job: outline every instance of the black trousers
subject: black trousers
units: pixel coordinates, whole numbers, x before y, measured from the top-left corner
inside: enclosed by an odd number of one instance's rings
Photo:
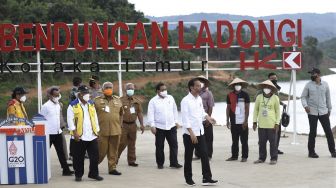
[[[266,145],[268,140],[270,144],[270,152],[271,160],[277,160],[278,158],[277,144],[276,143],[277,138],[277,134],[275,130],[274,129],[264,128],[258,128],[259,146],[259,159],[263,161],[265,161],[267,157],[267,150]]]
[[[309,122],[310,128],[308,143],[308,150],[310,154],[315,152],[315,141],[317,129],[317,124],[318,120],[319,120],[322,126],[326,136],[328,144],[329,151],[332,153],[336,152],[335,151],[335,143],[331,129],[330,124],[330,120],[328,115],[326,114],[327,115],[318,116],[312,115],[308,115]]]
[[[55,149],[60,163],[63,170],[65,171],[69,171],[69,167],[66,161],[63,145],[63,141],[62,134],[57,134],[55,135],[49,135],[50,143],[50,148],[53,144]]]
[[[243,129],[242,124],[231,125],[232,144],[231,149],[232,154],[232,158],[238,158],[239,152],[239,139],[240,139],[242,146],[242,158],[248,158],[248,154],[249,150],[248,145],[248,128],[245,130]]]
[[[279,144],[281,135],[281,125],[280,123],[279,128],[277,134],[277,148],[279,148]]]
[[[197,145],[192,143],[190,135],[186,134],[183,135],[183,140],[185,148],[184,176],[186,181],[192,180],[192,160],[194,149],[194,148],[198,149],[200,155],[202,167],[202,171],[203,179],[207,179],[207,180],[212,178],[212,175],[210,167],[208,155],[207,154],[206,143],[204,135],[198,136],[197,137],[198,141]]]
[[[204,122],[203,121],[204,131],[204,135],[206,143],[208,156],[210,158],[212,158],[213,152],[213,125],[210,124],[210,126],[206,127]],[[197,149],[195,149],[195,156],[199,158],[200,158],[200,155]]]
[[[88,175],[91,177],[96,177],[99,175],[98,168],[98,162],[99,158],[98,145],[97,139],[95,139],[91,141],[83,141],[81,140],[77,141],[73,140],[73,154],[72,152],[73,158],[73,165],[75,172],[75,176],[78,177],[82,177],[84,173],[84,168],[85,152],[87,151],[88,153],[90,162],[89,173]]]
[[[163,165],[165,160],[164,149],[164,145],[165,139],[166,139],[169,145],[170,151],[170,165],[177,165],[178,163],[177,156],[178,152],[177,133],[176,126],[169,130],[165,130],[156,128],[155,142],[156,150],[156,161],[158,166],[162,166]]]
[[[72,158],[73,154],[73,147],[74,149],[73,143],[76,141],[72,138],[70,138],[69,151],[69,156],[71,156]]]

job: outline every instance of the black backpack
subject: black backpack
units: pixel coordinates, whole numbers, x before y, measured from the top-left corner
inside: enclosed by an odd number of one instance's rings
[[[282,114],[281,119],[281,124],[283,127],[287,127],[289,124],[290,120],[290,116],[286,111],[286,105],[285,107],[284,105]]]

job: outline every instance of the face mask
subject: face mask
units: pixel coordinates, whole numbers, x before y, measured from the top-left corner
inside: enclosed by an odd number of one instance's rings
[[[26,95],[25,95],[21,97],[20,100],[21,102],[25,102],[27,98],[26,99]]]
[[[105,89],[104,91],[104,95],[108,96],[112,96],[113,90],[111,89]]]
[[[204,88],[204,83],[201,82],[201,88]]]
[[[83,100],[87,102],[90,100],[90,94],[86,94],[83,96]]]
[[[126,90],[126,94],[129,96],[133,96],[134,94],[134,90],[128,89],[130,90]]]
[[[56,103],[58,103],[61,98],[61,95],[58,96],[60,97],[53,97],[53,101]]]
[[[316,81],[317,76],[311,76],[311,80],[314,81]]]
[[[234,86],[235,90],[236,91],[240,91],[242,87],[241,85],[236,85]]]
[[[271,89],[267,88],[265,88],[264,87],[263,91],[267,96],[270,92],[271,94]]]
[[[167,95],[167,90],[160,92],[160,94],[162,97],[166,97]]]
[[[274,87],[275,85],[277,89],[280,90],[282,88],[277,84],[277,80],[271,80],[271,81],[274,85]]]

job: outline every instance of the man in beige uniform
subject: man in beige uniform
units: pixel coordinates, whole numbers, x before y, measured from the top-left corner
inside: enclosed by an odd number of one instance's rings
[[[113,91],[113,84],[110,82],[104,82],[102,91],[104,95],[99,97],[95,98],[95,106],[97,114],[100,127],[99,137],[98,141],[99,149],[99,164],[103,161],[106,155],[108,160],[108,166],[109,174],[114,175],[121,175],[121,173],[116,170],[116,166],[118,154],[118,149],[120,141],[121,133],[121,126],[123,114],[123,109],[121,100],[118,96],[112,95]]]
[[[138,165],[139,164],[135,163],[136,159],[136,154],[135,149],[137,130],[136,119],[138,118],[141,126],[140,127],[140,128],[143,134],[144,130],[143,119],[142,111],[141,102],[140,100],[133,96],[135,87],[133,83],[127,83],[125,87],[126,91],[126,95],[122,97],[121,98],[122,103],[124,111],[122,127],[122,134],[120,143],[119,148],[119,159],[121,154],[126,147],[127,145],[128,149],[127,158],[129,167],[130,166],[137,167]]]

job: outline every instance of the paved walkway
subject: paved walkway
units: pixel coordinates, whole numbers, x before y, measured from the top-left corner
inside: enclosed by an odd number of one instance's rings
[[[214,179],[218,179],[219,183],[217,187],[234,188],[276,188],[280,187],[299,188],[329,188],[336,187],[336,159],[331,157],[327,147],[327,143],[325,137],[318,137],[316,140],[316,152],[320,155],[320,159],[311,159],[307,157],[307,136],[298,136],[298,145],[291,145],[293,139],[291,134],[286,138],[281,138],[280,149],[286,153],[279,156],[278,164],[274,166],[268,165],[269,157],[267,163],[256,165],[252,162],[258,158],[258,143],[257,134],[251,128],[249,137],[250,155],[247,163],[242,163],[238,161],[232,162],[224,161],[230,156],[231,138],[229,130],[224,127],[214,127],[214,155],[211,161],[211,166]],[[51,157],[52,177],[49,184],[37,186],[35,185],[26,185],[26,187],[83,188],[91,188],[95,187],[104,188],[117,188],[121,187],[136,188],[165,188],[186,187],[183,175],[183,168],[178,170],[169,168],[169,158],[168,147],[165,148],[166,158],[165,168],[161,170],[156,168],[155,157],[154,137],[148,129],[143,135],[138,134],[137,153],[139,167],[129,167],[126,162],[126,157],[123,153],[118,169],[123,173],[120,177],[108,175],[106,159],[100,166],[100,175],[104,177],[104,181],[100,182],[92,181],[87,178],[88,168],[88,159],[85,163],[85,175],[82,182],[75,182],[73,177],[65,177],[61,176],[61,169],[54,149],[51,150]],[[202,178],[200,161],[193,161],[193,178],[196,183],[196,187],[200,187]],[[183,165],[184,148],[182,140],[181,129],[178,130],[179,152],[179,162]],[[0,186],[3,187],[20,187],[18,186]]]

